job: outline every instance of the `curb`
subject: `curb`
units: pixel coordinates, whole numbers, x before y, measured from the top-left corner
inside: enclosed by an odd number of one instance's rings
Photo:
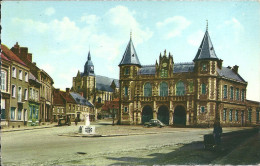
[[[2,128],[1,132],[9,132],[22,131],[26,131],[30,130],[41,129],[49,128],[58,127],[56,126],[44,126],[44,127],[30,128],[25,128],[21,129],[23,128],[18,129],[8,130],[3,130]]]

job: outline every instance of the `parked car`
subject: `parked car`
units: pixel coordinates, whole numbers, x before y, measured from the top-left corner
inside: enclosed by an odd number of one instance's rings
[[[148,122],[145,122],[144,125],[146,127],[155,127],[153,126],[157,127],[161,127],[160,128],[165,126],[165,124],[163,124],[160,120],[156,119],[152,119]]]
[[[71,124],[70,117],[68,116],[63,116],[59,118],[58,123],[59,126],[66,125],[70,126]]]

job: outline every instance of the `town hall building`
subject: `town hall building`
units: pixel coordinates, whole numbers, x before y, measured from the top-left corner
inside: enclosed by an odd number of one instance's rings
[[[222,66],[223,60],[219,59],[216,54],[207,29],[199,47],[197,53],[192,62],[188,63],[175,63],[172,54],[165,51],[159,55],[159,61],[156,60],[155,65],[141,65],[131,37],[123,56],[119,66],[120,70],[119,83],[120,87],[119,114],[119,124],[142,124],[152,119],[158,119],[167,125],[182,126],[212,126],[215,121],[219,121],[222,126],[241,126],[259,123],[259,113],[260,107],[259,102],[255,102],[246,100],[246,93],[247,83],[238,73],[238,66],[228,67]]]

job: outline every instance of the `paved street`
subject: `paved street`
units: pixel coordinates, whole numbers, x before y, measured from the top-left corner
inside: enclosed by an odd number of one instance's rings
[[[101,123],[96,125],[97,133],[108,137],[73,137],[73,133],[77,132],[78,126],[70,126],[56,127],[41,129],[30,130],[10,132],[2,132],[2,161],[3,165],[37,165],[41,164],[46,165],[71,165],[75,164],[86,165],[135,164],[185,164],[192,163],[194,158],[194,164],[206,164],[215,160],[217,156],[211,152],[204,150],[202,142],[203,140],[203,135],[212,132],[212,129],[208,129],[168,128],[145,128],[141,126],[121,126],[101,125]],[[242,130],[239,128],[225,128],[223,132]],[[203,155],[207,155],[211,156],[207,160],[203,159]],[[186,160],[187,154],[189,154],[189,160]]]

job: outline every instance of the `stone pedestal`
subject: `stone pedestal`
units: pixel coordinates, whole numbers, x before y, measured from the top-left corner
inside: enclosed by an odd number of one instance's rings
[[[85,125],[79,127],[79,133],[86,134],[95,134],[95,126],[92,126],[90,125],[89,114],[86,114],[85,119]]]

